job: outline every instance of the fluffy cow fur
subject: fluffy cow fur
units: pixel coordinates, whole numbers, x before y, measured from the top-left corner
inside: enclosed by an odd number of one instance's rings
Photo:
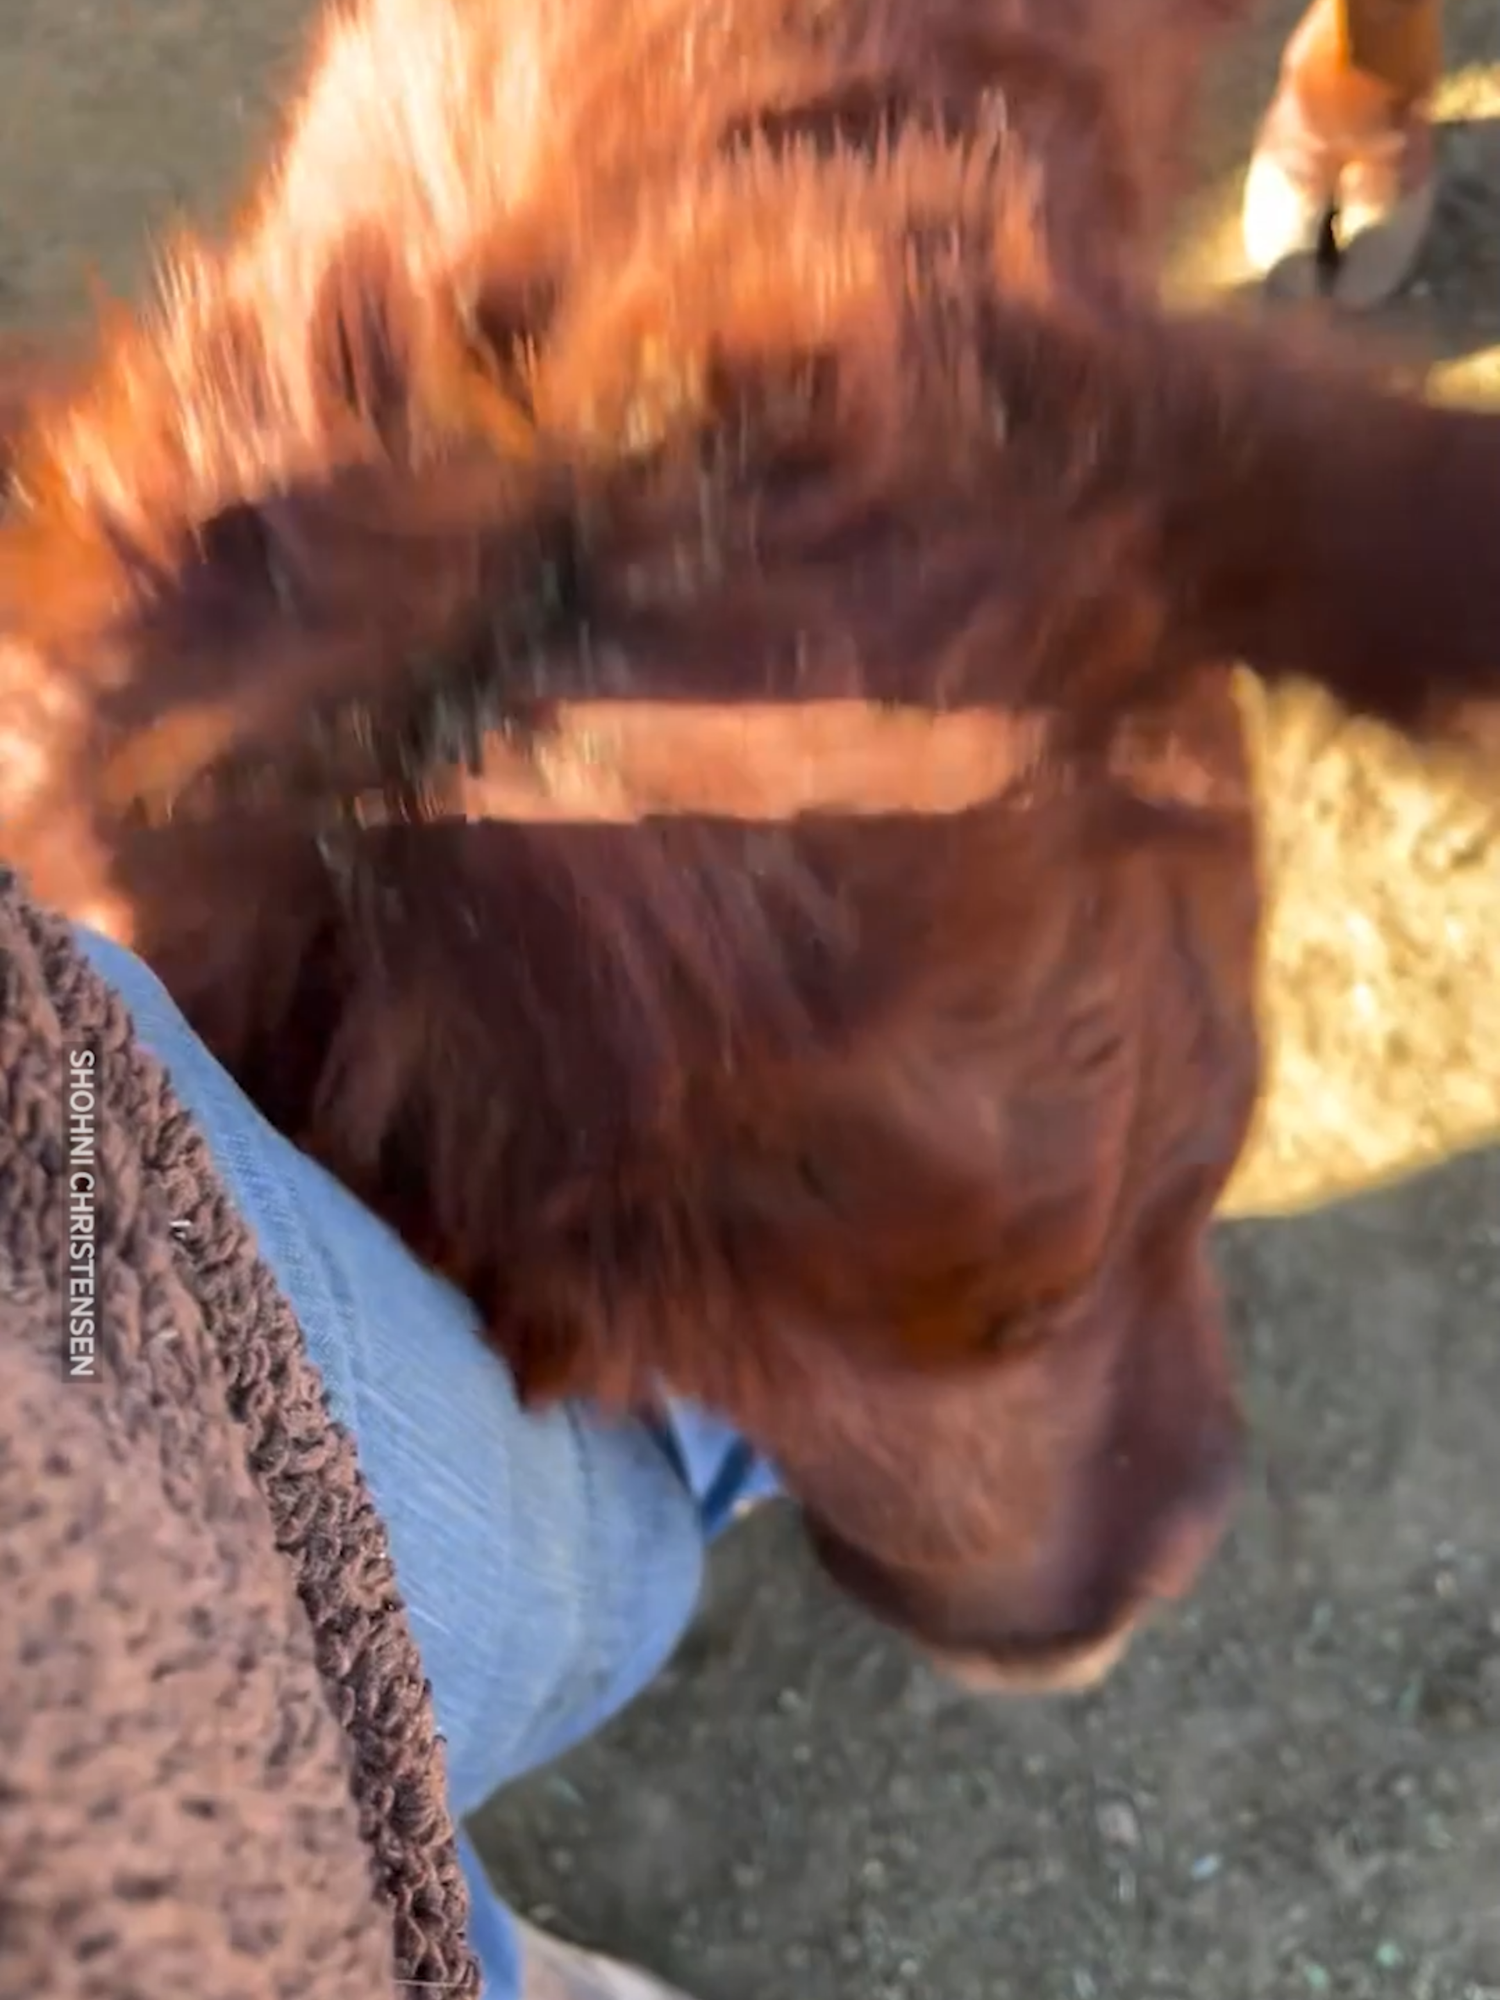
[[[780,1461],[835,1575],[948,1654],[1049,1683],[1097,1671],[1149,1601],[1187,1582],[1225,1516],[1239,1425],[1203,1238],[1257,1091],[1255,855],[1228,661],[1317,678],[1347,702],[1413,729],[1481,730],[1500,661],[1500,422],[1417,406],[1255,330],[1161,312],[1152,273],[1203,46],[1238,0],[373,0],[329,18],[277,158],[227,241],[178,244],[153,309],[104,328],[98,352],[18,424],[0,558],[0,738],[7,846],[42,894],[131,940],[254,1098],[472,1294],[526,1392],[645,1406],[665,1389],[718,1406]]]

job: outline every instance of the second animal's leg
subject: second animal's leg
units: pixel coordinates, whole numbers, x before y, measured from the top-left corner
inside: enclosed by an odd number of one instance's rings
[[[1314,0],[1285,48],[1278,88],[1261,127],[1246,183],[1243,216],[1246,249],[1253,268],[1293,289],[1307,291],[1320,285],[1318,251],[1331,221],[1336,255],[1329,272],[1329,287],[1340,304],[1359,310],[1389,299],[1411,276],[1435,207],[1436,175],[1429,105],[1442,68],[1443,0]]]

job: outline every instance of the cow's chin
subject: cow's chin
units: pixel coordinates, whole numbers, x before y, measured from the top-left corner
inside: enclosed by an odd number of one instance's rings
[[[1237,1456],[1224,1452],[1210,1481],[1195,1485],[1190,1504],[1181,1505],[1150,1538],[1126,1537],[1105,1563],[1084,1566],[1064,1589],[1047,1583],[1045,1565],[1028,1578],[1009,1566],[921,1570],[889,1566],[811,1517],[807,1524],[814,1552],[831,1581],[862,1607],[913,1641],[944,1677],[980,1695],[1063,1695],[1095,1689],[1123,1659],[1138,1631],[1168,1604],[1189,1595],[1216,1549],[1229,1519],[1237,1483]]]
[[[1102,1637],[1036,1650],[1018,1649],[1012,1654],[949,1653],[939,1649],[926,1649],[926,1656],[944,1677],[974,1695],[1014,1697],[1084,1695],[1102,1684],[1124,1657],[1143,1619],[1134,1618]]]

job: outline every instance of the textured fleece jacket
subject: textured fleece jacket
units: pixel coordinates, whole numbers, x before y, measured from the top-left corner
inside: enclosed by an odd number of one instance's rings
[[[224,1193],[201,1136],[63,924],[33,908],[0,872],[0,2000],[376,2000],[388,1995],[473,2000],[479,1981],[465,1941],[466,1905],[427,1687],[395,1584],[385,1532],[362,1482],[351,1442],[331,1420],[293,1315]],[[70,1050],[93,1050],[88,1119],[95,1155],[65,1125]],[[70,1276],[92,1269],[95,1378],[69,1378],[88,1353],[86,1311],[69,1357]],[[69,1177],[88,1164],[93,1255],[70,1243]]]

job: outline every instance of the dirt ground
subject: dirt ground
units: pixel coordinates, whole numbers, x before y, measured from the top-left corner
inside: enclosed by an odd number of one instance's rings
[[[1500,1155],[1499,845],[1482,804],[1368,735],[1322,740],[1305,706],[1259,713],[1275,915],[1266,970],[1277,1066],[1264,1124],[1221,1237],[1263,1472],[1227,1553],[1193,1606],[1149,1634],[1104,1692],[1069,1704],[984,1705],[956,1695],[819,1585],[780,1509],[751,1521],[722,1548],[700,1622],[668,1675],[608,1736],[494,1804],[480,1829],[494,1871],[523,1907],[572,1934],[638,1956],[707,2000],[1319,2000],[1484,2000],[1500,1995]],[[148,233],[181,205],[211,205],[233,184],[296,38],[302,0],[224,7],[198,0],[0,0],[0,323],[44,325],[75,316],[92,274],[113,288],[136,282]],[[1500,400],[1500,5],[1456,0],[1444,110],[1449,181],[1437,243],[1414,297],[1366,336],[1437,368],[1438,391]],[[1235,284],[1233,185],[1291,7],[1278,3],[1224,65],[1172,281],[1187,292]]]

